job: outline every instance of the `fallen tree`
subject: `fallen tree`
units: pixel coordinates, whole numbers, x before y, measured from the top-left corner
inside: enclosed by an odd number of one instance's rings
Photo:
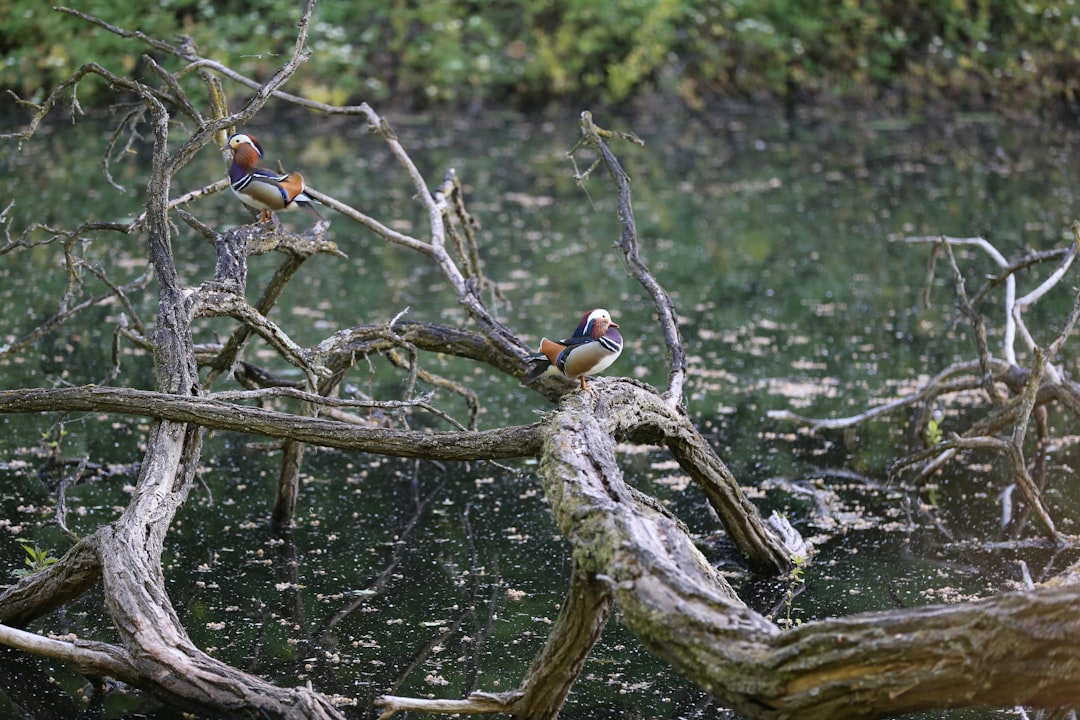
[[[156,320],[142,323],[128,295],[148,283],[110,284],[110,298],[129,310],[115,337],[153,352],[157,386],[154,391],[100,385],[9,390],[0,393],[0,413],[38,413],[83,410],[154,417],[131,501],[118,519],[77,540],[57,563],[24,578],[0,594],[0,643],[74,664],[90,678],[113,677],[194,713],[282,718],[343,718],[333,698],[312,687],[281,687],[212,658],[191,641],[171,604],[160,559],[175,514],[193,490],[206,429],[240,430],[286,440],[273,523],[285,529],[291,522],[305,443],[448,461],[518,457],[539,457],[546,496],[574,556],[570,588],[550,635],[518,690],[505,693],[478,692],[461,699],[382,697],[384,717],[401,710],[460,713],[502,712],[521,718],[555,718],[616,603],[643,644],[722,702],[752,718],[876,717],[910,710],[988,704],[1050,707],[1080,702],[1080,632],[1070,612],[1080,593],[1071,587],[1037,589],[964,604],[809,622],[786,631],[750,609],[703,556],[678,518],[624,481],[615,453],[616,440],[663,445],[701,488],[749,567],[776,576],[809,551],[782,517],[762,518],[682,406],[685,357],[674,305],[639,254],[628,179],[607,143],[635,138],[599,129],[586,112],[581,118],[582,144],[616,183],[623,231],[617,247],[654,303],[667,347],[667,387],[661,392],[626,379],[600,378],[587,393],[556,377],[544,377],[534,389],[559,402],[554,411],[533,425],[480,430],[458,423],[413,392],[418,382],[438,383],[474,400],[472,391],[427,371],[421,359],[426,351],[457,355],[520,379],[528,373],[530,348],[488,310],[475,240],[457,178],[449,172],[432,191],[387,121],[366,105],[336,108],[289,95],[281,89],[301,61],[314,2],[306,3],[292,56],[263,84],[196,54],[186,43],[172,44],[112,26],[73,10],[64,11],[147,46],[181,65],[172,71],[146,56],[156,86],[89,63],[39,105],[28,104],[32,121],[16,139],[33,143],[42,120],[87,76],[98,76],[139,101],[133,116],[148,117],[153,127],[153,162],[147,182],[147,212],[128,225],[86,223],[52,237],[66,243],[91,233],[118,232],[143,238],[156,282]],[[327,208],[430,261],[439,269],[469,319],[459,327],[395,319],[386,325],[349,328],[305,349],[267,317],[283,288],[312,253],[336,252],[325,223],[298,237],[275,226],[250,226],[219,234],[187,208],[228,186],[224,181],[172,198],[172,178],[198,151],[248,121],[272,100],[362,120],[388,144],[427,212],[428,239],[409,236],[329,195],[313,193]],[[43,637],[22,628],[100,585],[116,637],[112,643]],[[335,391],[358,358],[377,353],[402,370],[411,401],[341,400]],[[179,284],[172,247],[174,216],[215,245],[219,258],[215,276],[190,292]],[[356,422],[348,409],[380,407],[430,414],[457,426],[450,432],[421,431]],[[298,384],[277,378],[242,359],[244,345],[256,333],[304,375]],[[256,304],[244,300],[247,255],[273,251],[284,258]],[[191,323],[201,316],[231,317],[236,323],[228,339],[196,346]],[[79,311],[76,304],[4,348],[4,354],[25,352]],[[289,413],[253,407],[246,402],[277,396],[301,400],[302,411]],[[223,80],[254,92],[240,112],[227,113]],[[205,104],[192,100],[183,83],[194,72],[207,92]],[[3,249],[6,255],[34,246],[32,227]],[[196,129],[180,139],[170,138],[180,116]],[[73,279],[82,271],[76,256],[64,255]],[[226,377],[247,389],[213,390]]]

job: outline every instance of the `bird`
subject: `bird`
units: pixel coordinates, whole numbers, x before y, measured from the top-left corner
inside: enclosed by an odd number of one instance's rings
[[[263,147],[254,136],[246,133],[236,133],[229,137],[226,145],[221,150],[232,150],[232,161],[228,175],[232,191],[245,205],[260,211],[259,222],[270,222],[275,211],[288,211],[303,207],[321,220],[322,216],[312,205],[318,202],[307,194],[304,178],[297,172],[282,174],[256,166],[264,155]]]
[[[572,380],[578,379],[583,390],[592,391],[586,384],[586,376],[598,374],[609,367],[620,356],[623,346],[623,340],[616,324],[607,310],[599,308],[586,313],[572,336],[559,342],[553,341],[545,337],[541,341],[538,353],[528,358],[536,364],[523,380],[523,385],[534,381],[553,367]]]

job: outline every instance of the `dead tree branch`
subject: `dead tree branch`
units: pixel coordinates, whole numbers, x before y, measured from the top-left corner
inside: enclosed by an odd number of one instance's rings
[[[975,337],[977,360],[957,363],[940,372],[916,392],[850,417],[830,419],[805,418],[786,411],[770,412],[770,418],[801,423],[813,429],[840,429],[871,421],[910,407],[927,407],[944,398],[981,390],[990,404],[990,412],[960,434],[932,443],[930,447],[897,460],[890,471],[891,476],[913,466],[924,478],[955,457],[959,451],[969,449],[991,449],[1005,456],[1015,483],[1045,533],[1052,541],[1062,540],[1042,496],[1042,487],[1030,474],[1024,448],[1027,429],[1036,410],[1058,401],[1075,413],[1080,412],[1080,388],[1051,362],[1071,334],[1080,310],[1080,292],[1075,296],[1073,307],[1057,336],[1048,344],[1048,353],[1037,343],[1023,319],[1023,312],[1060,284],[1074,260],[1080,240],[1080,221],[1073,224],[1074,241],[1069,247],[1010,262],[984,238],[908,238],[909,243],[934,242],[927,285],[933,278],[933,266],[939,251],[949,260],[960,313],[968,320]],[[965,289],[965,278],[953,253],[953,246],[974,246],[986,252],[1003,271],[973,296],[981,301],[989,298],[989,288],[1005,286],[1003,359],[992,357],[983,317]],[[1039,261],[1058,260],[1057,266],[1032,291],[1017,299],[1015,273]],[[1016,343],[1018,334],[1031,358],[1030,369],[1020,368]],[[976,377],[966,377],[979,368]]]
[[[167,393],[95,386],[72,388],[0,391],[0,413],[69,410],[109,412],[155,417],[171,422],[196,424],[209,429],[225,430],[314,443],[323,446],[408,457],[454,460],[496,459],[533,456],[539,452],[540,444],[535,425],[501,428],[493,430],[441,433],[437,434],[377,427],[359,427],[354,424],[236,404],[198,396],[177,396]]]
[[[585,145],[592,147],[600,156],[598,163],[606,167],[618,190],[618,215],[623,228],[618,245],[625,257],[632,273],[653,299],[663,333],[667,350],[668,387],[664,393],[665,400],[675,406],[683,404],[683,390],[687,365],[686,355],[678,328],[677,312],[670,296],[649,270],[639,253],[639,240],[631,200],[630,180],[617,158],[607,146],[605,138],[618,137],[642,144],[633,134],[617,133],[600,128],[594,124],[591,112],[584,111],[580,121],[582,140],[567,154],[572,156],[577,149]]]
[[[1070,606],[1080,598],[1079,590],[1044,589],[1010,594],[962,605],[878,613],[807,623],[784,632],[763,617],[747,609],[704,559],[680,525],[633,502],[615,460],[613,440],[603,426],[605,400],[583,412],[589,399],[576,394],[550,419],[546,431],[553,439],[541,467],[548,496],[561,528],[574,544],[584,572],[608,579],[626,623],[650,649],[731,707],[753,718],[870,718],[937,707],[1020,704],[1047,707],[1080,703],[1073,664],[1079,656],[1080,624],[1073,621]],[[612,405],[621,405],[624,387],[604,391]]]

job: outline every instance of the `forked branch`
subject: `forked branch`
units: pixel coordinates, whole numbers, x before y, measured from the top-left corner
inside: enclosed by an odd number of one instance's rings
[[[1074,413],[1080,412],[1080,388],[1052,363],[1060,348],[1072,334],[1080,309],[1080,294],[1075,295],[1073,307],[1055,338],[1043,350],[1025,324],[1022,313],[1060,284],[1073,264],[1080,238],[1080,223],[1073,223],[1074,243],[1057,251],[1036,253],[1010,263],[991,243],[982,238],[908,238],[909,243],[934,242],[927,287],[933,278],[934,262],[940,253],[947,259],[952,275],[960,314],[967,319],[975,339],[976,359],[950,365],[913,393],[849,417],[829,419],[806,418],[787,411],[771,411],[770,418],[801,423],[813,429],[844,429],[913,407],[927,407],[959,395],[970,396],[980,389],[989,403],[989,412],[971,423],[966,431],[932,442],[929,447],[894,462],[890,475],[914,466],[924,478],[965,449],[987,449],[1000,453],[1007,461],[1014,481],[1038,520],[1043,532],[1054,541],[1061,540],[1039,486],[1029,473],[1024,447],[1027,429],[1036,409],[1056,400]],[[991,279],[972,296],[966,291],[965,278],[953,253],[953,246],[975,246],[986,252],[1003,271]],[[991,289],[1005,287],[1001,316],[1004,324],[1003,358],[995,358],[990,350],[984,318],[977,304],[991,297]],[[1016,295],[1016,272],[1050,260],[1059,263],[1037,287],[1018,299]],[[1023,341],[1030,360],[1030,368],[1021,368],[1015,343],[1018,335]]]

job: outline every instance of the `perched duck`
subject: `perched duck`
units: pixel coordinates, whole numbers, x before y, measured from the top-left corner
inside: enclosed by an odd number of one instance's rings
[[[228,173],[232,191],[245,205],[260,211],[259,223],[271,221],[274,211],[287,211],[302,207],[321,219],[322,217],[313,206],[316,201],[305,193],[306,187],[303,177],[297,172],[281,174],[256,166],[264,154],[262,147],[253,135],[238,133],[231,136],[223,150],[232,150],[232,163]]]
[[[540,345],[539,353],[531,358],[537,363],[522,382],[527,383],[534,381],[554,366],[571,380],[580,379],[581,388],[587,390],[586,376],[598,374],[610,366],[620,356],[623,346],[623,341],[616,324],[606,309],[595,309],[584,315],[580,324],[571,337],[558,343],[543,337]]]

